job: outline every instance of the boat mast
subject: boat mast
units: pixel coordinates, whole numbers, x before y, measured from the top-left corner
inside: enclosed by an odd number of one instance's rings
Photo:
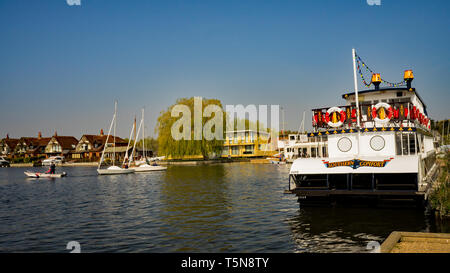
[[[146,163],[146,159],[145,144],[145,130],[144,115],[144,108],[142,108],[142,117],[143,129],[143,133],[142,137],[143,141],[142,145],[143,151],[143,157]]]
[[[305,111],[304,110],[303,115],[302,121],[299,128],[299,129],[297,133],[299,135],[305,131],[304,128],[305,115]]]
[[[360,151],[359,145],[360,141],[360,111],[359,106],[358,87],[357,83],[356,64],[356,51],[353,47],[352,51],[353,67],[354,77],[355,97],[356,107],[357,123],[357,127],[358,131],[357,138],[358,145],[357,146],[357,154],[359,154],[359,149]]]
[[[116,123],[117,107],[117,99],[115,102],[114,122],[114,128],[113,143],[114,141],[113,146],[113,166],[115,166],[115,157],[116,151],[115,147],[116,148],[115,144],[116,136]]]
[[[128,151],[129,149],[133,134],[133,132],[135,129],[135,123],[133,123],[132,129],[131,129],[128,143],[126,151],[122,165],[125,165],[126,160],[129,159]]]
[[[135,141],[133,145],[132,154],[131,152],[131,157],[129,159],[129,165],[130,165],[134,157],[136,145],[137,142]],[[143,120],[141,119],[139,127],[137,133],[137,135],[139,135],[141,127],[143,123]]]
[[[110,136],[111,130],[116,117],[116,113],[114,113],[113,118],[111,122],[111,124],[109,128],[108,134],[105,142],[103,151],[102,152],[101,158],[99,162],[98,168],[99,170],[102,162],[103,162],[105,150],[106,150],[108,141]]]
[[[136,116],[135,114],[134,121],[134,141],[135,143],[137,139],[136,130]]]

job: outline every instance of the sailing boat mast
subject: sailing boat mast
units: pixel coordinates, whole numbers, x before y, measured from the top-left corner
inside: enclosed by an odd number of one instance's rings
[[[304,130],[305,114],[305,110],[303,113],[302,121],[301,123],[298,131],[297,134],[300,134],[304,132],[306,130]]]
[[[129,159],[129,165],[131,165],[131,163],[133,160],[135,152],[136,144],[138,142],[134,141],[133,147],[131,155]],[[137,132],[138,135],[140,132],[140,130],[143,123],[143,122],[142,118]]]
[[[125,163],[129,158],[128,152],[132,138],[134,130],[135,130],[135,123],[133,123],[132,129],[131,129],[128,143],[125,156],[123,161],[122,165],[125,165]]]
[[[111,132],[112,128],[116,118],[116,115],[117,101],[115,103],[115,111],[113,117],[112,121],[111,119],[111,124],[109,128],[108,134],[105,142],[103,151],[102,152],[101,158],[98,165],[98,169],[100,169],[102,163],[104,158],[104,154],[107,147],[108,142]]]
[[[145,130],[144,115],[144,108],[142,108],[142,115],[143,131],[143,136],[142,134],[143,140],[142,146],[143,152],[143,157],[146,163],[146,159],[145,144]]]
[[[115,102],[114,123],[114,127],[113,144],[113,166],[115,166],[116,151],[116,147],[115,143],[116,139],[116,123],[117,107],[117,99]]]
[[[134,121],[134,141],[135,143],[137,139],[136,136],[137,138],[136,133],[136,116],[135,114]]]

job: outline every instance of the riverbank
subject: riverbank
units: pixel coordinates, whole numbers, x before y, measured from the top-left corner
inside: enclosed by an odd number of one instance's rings
[[[67,163],[57,164],[56,165],[56,166],[61,167],[83,167],[98,166],[98,162],[65,162]],[[13,163],[9,165],[11,166],[9,167],[16,168],[24,168],[39,167],[43,167],[41,166],[36,166],[32,163]]]
[[[446,153],[444,157],[437,160],[441,172],[433,191],[430,195],[429,199],[431,208],[435,211],[436,215],[442,219],[443,218],[450,219],[450,181],[449,177],[450,163],[450,153]]]
[[[196,165],[217,164],[223,163],[246,162],[251,162],[251,160],[247,158],[237,159],[225,159],[203,160],[180,160],[160,161],[156,162],[160,165]],[[98,162],[67,162],[63,163],[55,164],[59,167],[81,167],[98,166]],[[40,167],[42,166],[33,165],[33,163],[12,163],[9,167],[18,168],[23,168]]]
[[[236,158],[232,159],[223,159],[203,160],[174,160],[162,161],[158,161],[158,164],[163,165],[197,165],[216,164],[224,163],[243,162],[250,162],[250,159],[246,158],[234,159]]]

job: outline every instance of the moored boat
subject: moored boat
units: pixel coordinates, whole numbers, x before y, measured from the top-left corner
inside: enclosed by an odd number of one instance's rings
[[[116,151],[115,153],[116,146],[115,139],[117,108],[117,100],[115,103],[115,109],[114,113],[105,143],[104,149],[103,149],[102,153],[101,158],[98,165],[97,171],[99,175],[106,175],[125,174],[132,173],[135,171],[127,168],[123,168],[116,166],[115,167]],[[108,141],[111,133],[111,129],[113,128],[113,124],[114,126],[113,147],[113,151],[112,166],[109,167],[105,169],[101,169],[101,164],[103,163],[105,151],[108,145]]]
[[[107,175],[122,174],[126,174],[133,173],[134,171],[134,169],[128,168],[121,168],[117,166],[111,166],[105,169],[99,169],[97,170],[98,174],[103,175]]]
[[[358,65],[358,70],[362,76],[361,68],[367,67],[358,55],[353,51],[355,82],[355,93],[347,93],[342,96],[347,102],[345,106],[313,109],[313,125],[314,131],[307,134],[309,142],[317,143],[312,157],[295,159],[290,170],[288,193],[296,194],[301,202],[323,199],[333,200],[357,197],[396,200],[411,200],[421,204],[426,199],[438,168],[435,163],[436,153],[426,106],[416,89],[410,86],[414,77],[411,70],[405,70],[403,82],[393,84],[383,80],[380,75],[371,71],[372,79],[368,85],[364,79],[366,86],[373,84],[376,88],[358,92],[356,78],[356,61]],[[378,86],[383,82],[389,84],[385,89]]]
[[[130,168],[137,172],[145,172],[158,171],[162,171],[167,169],[167,167],[163,166],[157,165],[156,160],[152,163],[148,165],[148,161],[146,153],[145,140],[145,131],[144,118],[145,114],[144,113],[144,109],[142,109],[142,115],[140,123],[138,130],[138,136],[141,129],[141,127],[143,127],[142,136],[142,152],[143,150],[142,158],[143,159],[139,160],[134,159],[134,154],[136,147],[136,139],[135,141],[130,159],[129,165],[135,164],[133,165],[135,166]]]
[[[167,167],[158,165],[150,165],[146,163],[140,165],[136,167],[131,168],[136,172],[143,172],[158,171],[162,171],[167,169]]]

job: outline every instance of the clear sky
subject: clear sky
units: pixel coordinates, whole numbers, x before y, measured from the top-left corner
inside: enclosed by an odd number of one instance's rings
[[[245,0],[201,1],[192,0],[172,1],[81,0],[81,6],[69,6],[65,0],[0,0],[0,137],[35,136],[39,130],[50,136],[56,128],[59,135],[73,135],[78,138],[85,133],[98,133],[100,128],[108,129],[115,98],[119,101],[118,135],[128,137],[134,113],[139,116],[141,106],[146,106],[146,131],[153,133],[158,113],[172,104],[180,97],[200,96],[219,99],[225,104],[278,104],[286,109],[286,129],[298,129],[302,112],[307,111],[307,128],[311,128],[311,107],[343,105],[341,93],[353,91],[353,76],[351,50],[355,46],[359,55],[388,81],[401,81],[404,69],[413,69],[415,77],[413,84],[427,104],[429,116],[434,119],[449,118],[450,28],[450,1],[381,0],[381,6],[369,6],[365,0],[329,1],[322,0],[292,1]]]

